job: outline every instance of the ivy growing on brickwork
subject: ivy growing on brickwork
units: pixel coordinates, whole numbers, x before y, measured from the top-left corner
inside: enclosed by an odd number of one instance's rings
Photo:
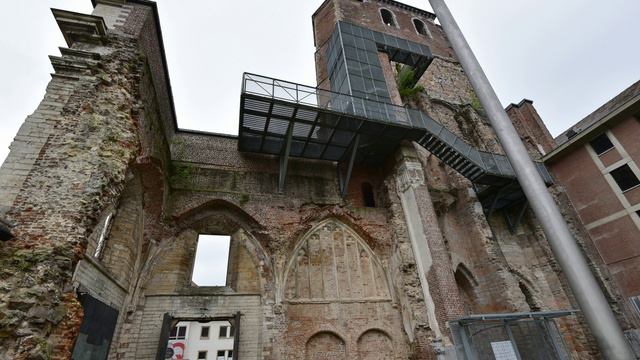
[[[401,97],[404,102],[417,100],[420,93],[421,93],[425,90],[424,87],[416,83],[415,78],[415,70],[413,67],[406,65],[396,64],[396,81],[398,90]]]

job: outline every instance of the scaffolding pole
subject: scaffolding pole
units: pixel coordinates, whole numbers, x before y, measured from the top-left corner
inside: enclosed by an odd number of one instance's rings
[[[515,171],[518,180],[533,210],[541,224],[553,252],[566,277],[579,305],[604,357],[613,360],[631,360],[636,359],[606,299],[590,269],[558,208],[528,154],[526,149],[471,49],[447,6],[443,0],[429,0],[429,1],[464,69]]]

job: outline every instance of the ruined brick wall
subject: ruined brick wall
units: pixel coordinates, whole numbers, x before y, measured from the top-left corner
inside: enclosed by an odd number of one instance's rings
[[[335,163],[291,159],[283,193],[278,193],[278,158],[239,152],[236,137],[176,130],[154,7],[141,1],[123,4],[101,2],[95,12],[104,16],[110,31],[101,46],[79,43],[74,47],[101,53],[101,57],[86,73],[55,75],[42,106],[27,121],[0,175],[16,169],[25,170],[0,185],[14,195],[4,197],[10,219],[16,222],[16,239],[0,246],[0,313],[0,358],[68,358],[83,315],[75,292],[85,292],[120,311],[108,358],[112,359],[152,359],[157,355],[165,313],[174,319],[228,316],[241,311],[239,358],[247,359],[399,358],[436,359],[438,355],[453,356],[449,322],[466,314],[565,309],[576,306],[534,217],[529,213],[512,233],[499,213],[486,218],[470,183],[420,147],[407,142],[379,168],[355,167],[345,198],[340,197]],[[338,18],[429,45],[437,56],[419,81],[426,91],[409,104],[421,109],[469,143],[483,150],[501,152],[500,145],[442,31],[423,13],[385,1],[328,0],[315,17],[319,82],[323,76],[323,43]],[[231,254],[226,287],[196,287],[191,281],[198,234],[230,234]],[[574,356],[595,358],[593,344],[582,322],[570,318],[560,323]],[[380,21],[378,9],[392,5],[399,27],[390,29]],[[430,36],[418,35],[411,22],[416,15],[427,24]],[[364,184],[370,184],[375,206],[365,206]],[[107,235],[102,255],[94,257],[102,233]]]
[[[329,332],[337,347],[352,355],[365,351],[362,345],[374,339],[387,343],[404,356],[409,356],[409,341],[405,338],[403,318],[415,321],[421,317],[410,308],[399,311],[394,304],[416,302],[422,299],[409,301],[401,283],[416,280],[411,267],[403,270],[397,267],[399,249],[395,239],[403,234],[395,227],[391,230],[385,207],[363,208],[360,184],[364,180],[372,182],[377,203],[385,204],[384,171],[372,169],[355,169],[349,197],[345,200],[339,197],[334,165],[320,162],[291,161],[284,194],[273,193],[277,187],[277,159],[253,154],[244,154],[237,152],[237,139],[179,132],[173,142],[174,172],[172,178],[171,208],[180,228],[187,226],[197,232],[206,231],[200,224],[214,226],[218,233],[232,233],[241,228],[261,245],[248,250],[260,265],[262,306],[264,338],[253,339],[266,359],[297,358],[313,352],[315,336]],[[219,289],[181,289],[182,294],[193,290],[213,297],[220,296]],[[183,220],[195,215],[208,221],[194,222]],[[371,281],[379,281],[371,289],[379,289],[380,293],[369,293]],[[307,278],[314,286],[302,285],[303,273]],[[190,269],[189,264],[182,264],[181,269]],[[403,260],[412,261],[408,253]],[[274,339],[286,339],[280,343]]]
[[[534,216],[528,209],[525,213],[522,222],[516,229],[509,229],[502,213],[494,214],[487,219],[471,185],[468,181],[424,150],[419,149],[438,216],[440,227],[451,258],[451,271],[456,272],[456,282],[465,301],[468,313],[484,313],[534,311],[557,309],[571,309],[577,306]],[[503,153],[496,135],[487,120],[459,63],[451,59],[436,58],[419,82],[426,90],[413,104],[427,113],[454,133],[477,148],[497,153]],[[573,330],[565,332],[565,341],[576,355],[584,357],[597,356],[595,345],[583,320],[568,319],[560,321],[560,328]],[[539,158],[540,153],[534,143],[529,149]],[[515,217],[516,209],[511,209],[510,216]],[[571,213],[572,209],[568,208],[566,212]]]
[[[517,229],[509,229],[501,214],[495,214],[487,219],[469,182],[422,149],[417,148],[417,156],[424,169],[440,231],[443,245],[449,257],[438,261],[438,268],[445,268],[456,276],[429,277],[429,284],[439,284],[430,289],[438,319],[451,320],[459,301],[464,302],[467,313],[517,312],[575,308],[576,304],[533,215],[528,211]],[[498,153],[504,153],[463,70],[447,43],[446,38],[440,27],[406,8],[385,1],[326,1],[316,15],[315,27],[317,52],[319,81],[324,81],[323,39],[327,38],[333,28],[326,20],[342,20],[417,42],[429,45],[434,54],[434,60],[418,82],[425,90],[418,98],[409,100],[409,105],[425,112],[452,132],[478,149]],[[553,146],[550,136],[532,107],[525,105],[509,109],[515,124],[532,154],[537,158]],[[584,323],[579,322],[578,329],[566,338],[573,351],[581,356],[592,356],[597,353]],[[379,11],[382,7],[392,11],[398,27],[383,24]],[[419,35],[410,20],[415,17],[422,19],[429,29],[429,36]],[[459,288],[458,296],[448,296],[446,302],[439,292],[447,288],[447,282],[454,282]],[[562,328],[576,327],[576,320],[568,320],[561,323]],[[429,249],[433,256],[439,241],[434,241]],[[387,85],[393,94],[395,83],[388,81]],[[431,213],[427,210],[420,213],[424,216]],[[566,211],[569,215],[573,209],[567,207]]]
[[[60,81],[67,86],[70,94],[57,110],[49,110],[47,120],[53,128],[39,152],[7,215],[16,225],[16,238],[2,246],[3,278],[4,327],[9,333],[2,343],[2,356],[9,358],[20,358],[37,354],[50,354],[55,358],[67,358],[77,331],[76,319],[81,318],[70,281],[74,267],[84,252],[87,238],[94,226],[101,209],[111,203],[121,191],[129,162],[134,158],[139,146],[135,125],[134,108],[137,103],[135,75],[141,72],[141,63],[134,46],[126,39],[112,37],[110,52],[101,55],[104,61],[87,73],[55,80],[50,88],[54,92]]]
[[[524,99],[519,104],[510,104],[506,109],[507,113],[530,153],[535,159],[539,159],[539,155],[543,155],[549,152],[556,147],[556,143],[537,112],[531,100]]]
[[[163,100],[150,100],[140,92],[142,77],[153,77],[150,65],[140,48],[135,32],[110,31],[97,42],[95,36],[87,42],[72,40],[71,50],[63,50],[63,58],[52,58],[56,72],[37,111],[26,120],[1,171],[2,205],[7,217],[15,224],[15,238],[2,246],[0,257],[2,264],[1,318],[0,357],[16,359],[31,358],[69,358],[82,318],[82,309],[74,292],[87,292],[120,311],[134,279],[132,274],[141,246],[135,240],[140,238],[142,190],[134,184],[132,163],[145,163],[144,153],[162,154],[160,144],[165,137],[153,135],[154,146],[146,145],[140,139],[154,131],[144,119],[154,111],[146,103]],[[111,240],[100,262],[90,259],[96,247],[95,241],[107,212],[118,208],[120,216],[113,226]],[[110,26],[121,26],[133,7],[117,9],[122,21],[111,20]]]

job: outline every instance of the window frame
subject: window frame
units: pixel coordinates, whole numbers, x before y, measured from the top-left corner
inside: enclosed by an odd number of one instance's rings
[[[229,325],[221,325],[220,324],[219,329],[218,337],[223,339],[232,338],[233,336],[231,330],[231,326]],[[222,335],[222,331],[223,327],[225,329],[225,333],[226,334]]]
[[[432,38],[431,32],[429,30],[426,23],[420,19],[416,17],[413,17],[411,20],[415,30],[418,35],[423,36],[430,38]],[[417,22],[421,23],[425,32],[424,34],[420,33],[417,26],[416,27],[416,22]]]
[[[186,325],[179,325],[181,326],[175,325],[177,326],[172,327],[170,331],[169,338],[167,339],[172,340],[186,340],[187,330],[188,330]],[[184,333],[181,337],[180,335],[180,329],[184,329]],[[177,330],[176,331],[175,335],[172,336],[173,329]]]
[[[233,358],[233,351],[232,349],[230,350],[217,350],[216,355],[216,359],[214,360],[221,360],[219,359],[226,360],[232,360]],[[222,356],[221,354],[222,352]]]
[[[200,334],[200,338],[201,340],[205,340],[210,338],[210,326],[202,326],[201,329]],[[204,330],[205,331],[206,328],[206,335],[207,336],[203,335]]]
[[[386,8],[382,7],[379,10],[379,14],[382,22],[385,26],[397,28],[399,28],[399,25],[396,17],[394,13],[390,10]],[[384,18],[383,11],[387,11],[391,16],[392,23],[391,25],[386,23]]]
[[[223,288],[229,286],[229,270],[232,247],[232,234],[222,234],[200,233],[197,235],[195,252],[193,254],[190,279],[192,285],[201,288]],[[224,271],[224,284],[210,284],[206,283],[200,284],[195,281],[194,276],[198,270],[203,265],[202,261],[198,262],[198,255],[202,249],[201,245],[203,241],[216,241],[220,239],[207,239],[204,237],[225,237],[224,241],[227,242],[226,250],[227,254],[226,267]]]
[[[597,156],[601,156],[607,153],[616,148],[614,143],[611,140],[607,132],[604,132],[589,141],[589,145],[594,152]],[[611,146],[604,150],[600,152],[599,152],[593,144],[593,142],[601,138],[604,137],[611,145]]]
[[[640,317],[640,296],[633,296],[629,298],[629,301],[633,310],[635,310],[638,316]]]
[[[640,187],[640,179],[629,165],[629,163],[626,163],[612,170],[608,173],[617,185],[619,189],[620,189],[622,193],[625,193],[634,189]],[[630,186],[626,188],[623,188],[621,184],[618,180],[614,174],[618,171],[622,171],[620,170],[626,167],[632,176],[633,175],[635,178],[635,184]]]
[[[202,359],[206,360],[208,355],[208,351],[206,350],[198,350],[197,356],[197,360],[202,360]],[[201,357],[201,353],[202,355],[204,352],[204,357]]]

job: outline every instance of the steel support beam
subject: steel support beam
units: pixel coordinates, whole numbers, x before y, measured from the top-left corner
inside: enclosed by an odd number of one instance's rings
[[[616,360],[631,360],[635,358],[625,337],[603,293],[588,266],[559,209],[548,191],[542,178],[528,154],[526,149],[471,49],[447,6],[443,0],[429,0],[434,11],[461,63],[513,167],[522,188],[543,229],[556,258],[564,273],[589,326],[600,347],[601,351],[605,358]]]
[[[356,134],[354,141],[353,139],[352,147],[347,169],[347,172],[344,178],[342,177],[342,173],[340,169],[340,163],[337,164],[337,169],[339,181],[340,191],[341,196],[343,199],[346,195],[346,193],[352,172],[359,144],[360,134]]]
[[[293,130],[293,126],[294,122],[292,120],[289,124],[286,135],[285,146],[283,152],[280,157],[279,162],[279,171],[278,192],[281,193],[284,191],[284,185],[288,166],[288,162],[290,153],[291,143]]]
[[[503,321],[503,325],[510,341],[516,356],[517,360],[521,360],[522,358],[519,350],[517,344],[516,340],[513,334],[508,321]]]

